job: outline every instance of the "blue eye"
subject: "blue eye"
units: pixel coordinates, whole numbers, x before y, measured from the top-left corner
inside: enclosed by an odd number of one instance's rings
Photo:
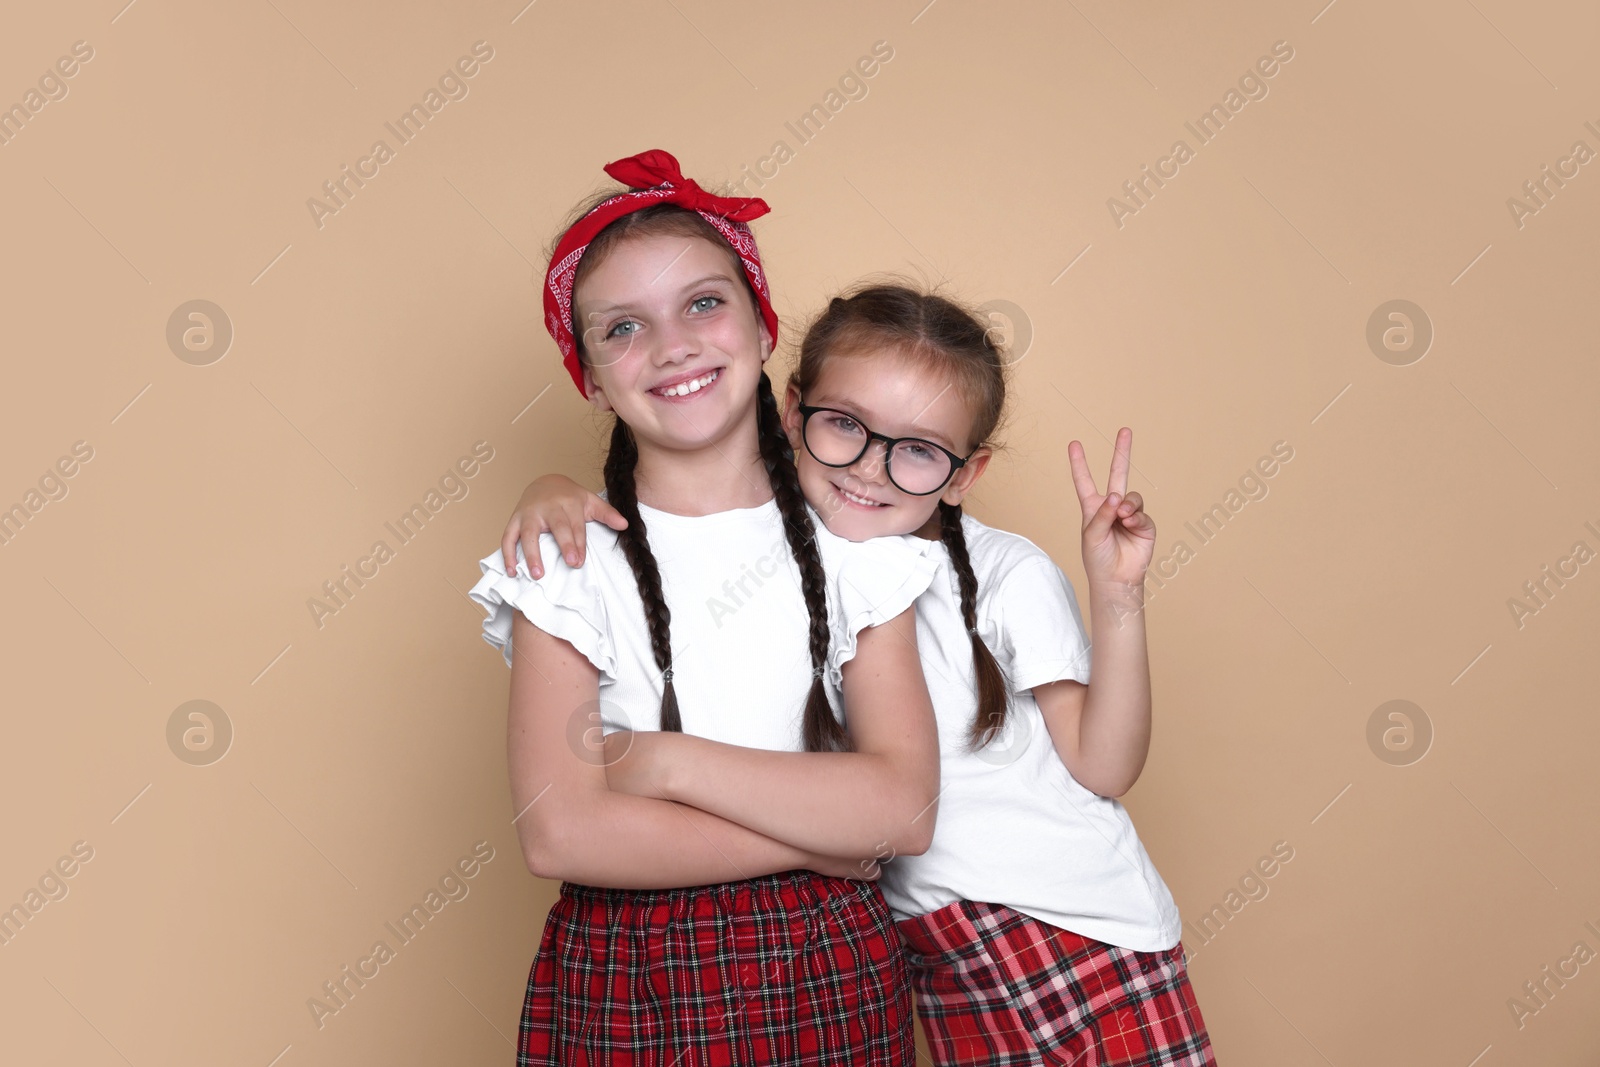
[[[624,320],[611,327],[606,334],[606,338],[609,339],[620,336],[631,336],[637,329],[638,324],[631,320]],[[625,327],[634,327],[630,330],[624,330]]]
[[[708,295],[695,298],[692,302],[690,306],[692,310],[701,311],[708,311],[715,307],[723,302],[722,298],[717,296]]]

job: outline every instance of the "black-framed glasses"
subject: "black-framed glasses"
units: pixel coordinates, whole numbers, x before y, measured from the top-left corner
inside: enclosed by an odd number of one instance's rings
[[[884,469],[892,484],[909,495],[922,496],[938,492],[970,458],[959,456],[935,442],[919,438],[894,438],[871,430],[856,417],[846,412],[798,403],[802,417],[802,439],[808,451],[819,463],[836,468],[848,467],[859,461],[875,440],[885,442]]]

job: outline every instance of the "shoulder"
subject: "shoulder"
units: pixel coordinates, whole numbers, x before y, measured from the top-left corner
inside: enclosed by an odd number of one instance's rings
[[[1026,640],[1016,635],[1018,629],[1056,630],[1073,620],[1075,627],[1082,625],[1077,593],[1065,572],[1046,551],[1026,537],[987,526],[966,515],[962,526],[968,542],[968,553],[978,585],[978,614],[1015,640]]]
[[[630,590],[633,586],[632,571],[620,546],[617,532],[598,522],[588,522],[586,531],[587,545],[582,566],[570,566],[563,558],[553,535],[544,532],[539,538],[539,551],[544,573],[537,579],[532,578],[521,542],[517,543],[515,571],[507,574],[502,553],[499,549],[479,561],[482,576],[497,588],[516,595],[509,597],[514,603],[536,591],[540,598],[557,604],[609,598],[618,587]]]
[[[579,567],[572,567],[565,562],[553,535],[547,532],[539,535],[539,551],[545,573],[540,581],[558,577],[562,580],[579,582],[600,580],[618,567],[628,568],[620,543],[620,534],[599,521],[587,521],[585,525],[586,548],[583,565]],[[526,558],[520,542],[516,547],[518,575],[528,577]]]
[[[997,583],[1017,575],[1060,574],[1060,568],[1046,551],[1022,535],[988,526],[969,515],[964,515],[962,521],[968,554],[981,585],[985,583]]]
[[[966,516],[963,526],[978,583],[978,613],[984,639],[999,659],[1013,692],[1023,692],[1046,682],[1068,679],[1089,682],[1088,645],[1081,612],[1071,581],[1048,553],[1025,537],[986,526]]]
[[[616,652],[611,633],[612,608],[617,598],[634,596],[631,573],[621,555],[614,531],[592,522],[584,566],[572,568],[562,559],[553,537],[547,533],[540,536],[540,551],[545,571],[538,580],[532,578],[520,542],[516,549],[515,572],[507,573],[502,552],[498,549],[479,561],[481,577],[468,595],[485,610],[483,637],[502,651],[508,667],[514,662],[511,641],[514,615],[520,613],[541,630],[571,643],[607,677],[615,678]],[[621,617],[630,618],[637,612],[623,612]]]

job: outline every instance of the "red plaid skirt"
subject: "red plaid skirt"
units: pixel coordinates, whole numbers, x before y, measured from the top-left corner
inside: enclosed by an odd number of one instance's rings
[[[893,920],[876,884],[793,871],[744,881],[660,891],[615,890],[564,883],[548,918],[530,976],[520,1031],[518,1066],[539,1065],[630,1067],[734,1067],[738,1065],[912,1065],[915,1056],[910,990]]]
[[[1051,1065],[1087,1067],[1215,1067],[1209,1039],[1188,979],[1182,945],[1161,952],[1138,952],[1091,940],[1000,905],[960,901],[926,915],[899,923],[926,1036],[937,1067]]]

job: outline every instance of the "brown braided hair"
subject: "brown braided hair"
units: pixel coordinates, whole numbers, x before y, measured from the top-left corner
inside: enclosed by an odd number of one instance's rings
[[[834,298],[809,328],[801,345],[799,362],[789,382],[804,395],[817,384],[827,358],[892,352],[921,364],[933,374],[949,378],[974,415],[968,450],[991,444],[1004,412],[1006,381],[1004,353],[987,324],[972,311],[947,297],[898,284],[873,284]],[[986,745],[1003,728],[1009,706],[1009,686],[993,654],[978,632],[976,608],[978,585],[968,553],[960,506],[939,502],[941,540],[949,554],[958,583],[962,618],[971,639],[978,701],[969,739],[974,749]]]
[[[629,526],[618,533],[618,541],[633,572],[644,607],[652,654],[657,667],[663,672],[664,686],[659,718],[661,731],[682,732],[681,718],[673,680],[670,634],[670,611],[664,599],[659,569],[649,546],[644,524],[638,508],[634,474],[638,452],[631,430],[619,419],[615,419],[604,471],[608,500],[627,520]]]
[[[995,658],[978,631],[976,612],[977,580],[971,565],[963,529],[961,507],[940,501],[941,541],[949,553],[958,581],[962,619],[968,631],[972,649],[978,697],[977,710],[969,737],[974,747],[982,747],[1002,731],[1009,705],[1007,682]]]
[[[758,385],[758,446],[784,526],[786,539],[797,565],[809,618],[808,642],[814,676],[805,701],[802,729],[805,751],[844,751],[850,748],[849,736],[832,712],[824,683],[830,635],[825,576],[812,519],[802,495],[790,444],[784,431],[770,380],[763,370]],[[664,679],[659,729],[682,733],[681,714],[673,682],[670,613],[663,594],[659,569],[649,545],[646,526],[639,512],[635,480],[638,450],[632,431],[619,418],[614,422],[604,472],[608,500],[627,520],[628,526],[616,535],[636,581],[645,612],[653,658]],[[664,203],[620,217],[597,235],[580,261],[574,291],[586,272],[627,236],[674,235],[707,240],[733,258],[734,253],[720,233],[695,212]],[[582,332],[575,321],[573,330],[581,358],[587,359]],[[749,282],[735,260],[735,273],[749,290]]]
[[[852,746],[848,734],[831,710],[823,683],[830,643],[824,571],[816,541],[814,522],[804,500],[789,438],[784,431],[769,377],[762,372],[758,389],[760,450],[784,524],[785,535],[800,572],[801,587],[809,615],[809,646],[813,675],[804,710],[803,725],[804,748],[807,752],[849,751]]]

